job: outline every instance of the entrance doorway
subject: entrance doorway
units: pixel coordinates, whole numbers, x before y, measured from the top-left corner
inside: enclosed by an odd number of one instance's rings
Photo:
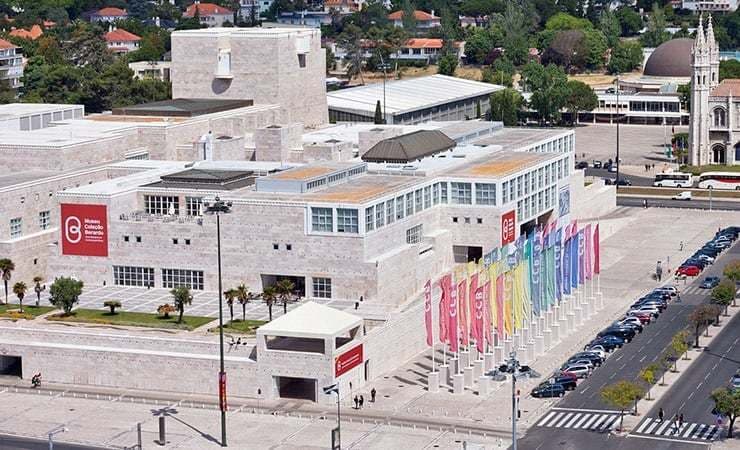
[[[0,375],[7,375],[14,376],[22,378],[22,359],[20,356],[16,356],[0,355]]]
[[[726,164],[725,148],[722,144],[718,144],[712,147],[712,164]]]
[[[478,261],[483,256],[482,247],[476,246],[453,246],[453,254],[455,263],[464,263],[474,261]]]
[[[305,286],[305,277],[293,276],[287,275],[283,275],[261,274],[261,281],[263,287],[270,286],[274,286],[277,282],[281,280],[286,279],[292,282],[294,286],[294,294],[304,299],[306,295]]]
[[[286,377],[274,377],[276,383],[278,388],[279,398],[287,398],[307,400],[316,402],[317,388],[317,379]]]

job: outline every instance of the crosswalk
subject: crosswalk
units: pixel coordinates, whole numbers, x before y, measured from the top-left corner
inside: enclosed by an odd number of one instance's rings
[[[697,285],[691,285],[683,288],[680,290],[681,295],[703,295],[701,296],[708,295],[711,291],[711,289],[707,289],[701,288]]]
[[[575,410],[566,411],[552,410],[538,421],[535,426],[543,427],[590,430],[595,431],[605,431],[609,430],[619,422],[619,414],[611,413],[588,412]]]
[[[639,425],[632,433],[687,439],[693,439],[711,441],[718,437],[720,429],[715,425],[711,425],[695,423],[683,423],[680,427],[676,421],[666,420],[661,421],[656,418],[648,418]]]

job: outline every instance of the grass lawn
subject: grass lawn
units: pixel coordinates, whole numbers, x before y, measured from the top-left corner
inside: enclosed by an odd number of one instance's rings
[[[23,313],[19,313],[19,304],[2,304],[0,307],[0,317],[6,317],[16,319],[26,319],[30,320],[38,316],[49,312],[56,309],[56,308],[48,306],[41,306],[37,307],[33,305],[23,305]]]
[[[260,326],[266,323],[265,321],[253,320],[248,320],[244,321],[237,319],[224,325],[224,332],[230,333],[249,334],[255,334],[255,330]],[[211,332],[218,332],[219,327],[215,327],[208,330]]]
[[[690,173],[694,175],[698,175],[704,172],[740,172],[740,165],[716,165],[694,166],[683,165],[679,167],[681,172]]]
[[[194,329],[212,321],[212,318],[197,316],[183,316],[183,322],[178,324],[177,321],[177,314],[173,314],[168,318],[155,314],[122,311],[111,314],[109,310],[86,309],[76,309],[68,317],[60,314],[49,316],[47,320],[70,322],[75,322],[131,326],[175,329],[190,330]]]

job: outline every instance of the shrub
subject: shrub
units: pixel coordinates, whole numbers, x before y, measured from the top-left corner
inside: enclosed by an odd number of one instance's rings
[[[116,300],[108,300],[104,302],[104,306],[109,308],[110,310],[110,314],[112,315],[116,314],[116,308],[120,308],[122,306],[120,301]]]
[[[173,306],[168,303],[161,305],[157,308],[157,312],[158,314],[163,316],[163,318],[168,319],[170,314],[176,312],[176,310]]]

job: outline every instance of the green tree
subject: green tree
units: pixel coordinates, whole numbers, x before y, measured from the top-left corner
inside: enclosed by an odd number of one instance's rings
[[[438,63],[438,73],[443,75],[454,76],[458,63],[458,59],[456,55],[451,52],[447,52],[439,58]]]
[[[639,374],[639,378],[645,382],[647,386],[646,391],[646,398],[650,401],[650,391],[652,387],[656,380],[656,374],[659,370],[658,364],[650,364],[642,369]]]
[[[489,117],[492,121],[498,120],[503,122],[505,126],[513,126],[517,125],[519,111],[522,109],[523,99],[519,92],[511,88],[507,88],[491,93]]]
[[[40,298],[41,294],[46,288],[47,287],[41,285],[42,280],[44,279],[40,276],[36,276],[33,278],[34,288],[34,292],[36,293],[37,297],[36,306],[38,307],[40,304]]]
[[[268,308],[269,317],[269,321],[272,321],[272,309],[275,302],[277,298],[277,292],[274,286],[266,286],[263,290],[262,294],[262,298]]]
[[[55,279],[55,280],[50,287],[50,303],[58,308],[62,309],[65,315],[70,315],[73,307],[77,303],[82,292],[83,282],[69,277],[60,277]]]
[[[691,91],[690,84],[682,84],[677,87],[677,91],[679,95],[679,99],[682,106],[689,112],[691,108]]]
[[[536,62],[530,62],[522,69],[522,74],[527,90],[532,93],[529,102],[529,106],[537,112],[541,123],[549,123],[551,124],[560,120],[561,112],[566,103],[569,93],[567,83],[567,76],[561,68],[551,64],[546,67]]]
[[[179,314],[177,323],[182,323],[184,312],[185,306],[191,304],[193,297],[190,291],[190,288],[186,286],[179,286],[170,290],[170,295],[171,293],[173,299],[174,305]]]
[[[234,302],[238,297],[238,293],[236,289],[233,288],[226,290],[223,294],[226,299],[227,304],[229,308],[230,316],[230,321],[233,322],[234,318]]]
[[[620,24],[616,14],[607,8],[605,8],[599,19],[599,28],[604,35],[607,41],[607,45],[611,48],[615,47],[619,41],[621,30]]]
[[[0,79],[0,104],[7,104],[16,102],[16,97],[17,95],[15,89],[11,88],[9,80]]]
[[[733,282],[736,286],[740,280],[740,260],[735,259],[729,262],[725,267],[723,271],[723,275]],[[733,306],[736,306],[735,298],[733,296]]]
[[[467,62],[473,64],[483,64],[490,53],[497,44],[493,35],[488,28],[474,28],[469,34],[465,41],[465,53],[467,58]]]
[[[611,57],[607,66],[608,72],[613,74],[630,72],[639,67],[642,63],[643,54],[642,47],[639,42],[633,41],[620,41],[612,50]]]
[[[634,404],[643,395],[643,391],[640,386],[633,382],[624,380],[607,386],[600,391],[601,396],[604,402],[620,410],[620,430],[623,425],[624,412]]]
[[[670,34],[665,29],[667,24],[664,10],[656,3],[654,3],[652,11],[648,18],[646,31],[642,34],[641,39],[644,46],[649,47],[656,47],[670,39]]]
[[[677,356],[687,358],[687,354],[689,347],[688,343],[689,335],[689,331],[683,330],[673,336],[671,342],[671,348],[673,349]]]
[[[740,61],[733,59],[729,59],[720,61],[719,68],[719,81],[726,79],[740,79]]]
[[[377,100],[376,105],[374,116],[374,124],[382,124],[384,123],[382,111],[381,104],[380,100]]]
[[[410,0],[403,0],[401,4],[403,13],[402,18],[402,24],[404,29],[408,30],[409,33],[413,33],[415,30],[417,25],[416,18],[414,13],[415,9],[414,5],[412,4]]]
[[[584,31],[592,29],[593,27],[590,21],[586,19],[575,17],[564,12],[560,12],[548,19],[545,26],[545,29],[554,31],[577,30]]]
[[[120,301],[116,300],[108,300],[104,301],[104,307],[105,307],[109,308],[111,316],[116,314],[116,309],[121,307],[122,305]]]
[[[277,282],[275,286],[276,293],[283,306],[284,314],[288,313],[287,312],[287,306],[288,302],[292,300],[294,295],[295,285],[293,282],[288,279],[282,279]]]
[[[337,44],[347,51],[345,58],[348,60],[345,65],[346,69],[346,74],[350,82],[354,76],[359,76],[364,86],[364,78],[362,72],[362,49],[361,45],[362,31],[358,26],[352,24],[348,24],[337,38]]]
[[[572,122],[575,122],[578,112],[590,112],[598,106],[598,99],[592,88],[583,82],[576,80],[569,80],[567,83],[568,96],[566,97],[565,108],[570,114]]]
[[[714,317],[714,310],[710,305],[702,304],[695,307],[688,317],[689,324],[693,327],[695,342],[694,347],[699,348],[699,336],[703,328],[709,325]]]
[[[506,8],[503,14],[496,15],[493,20],[493,25],[499,27],[503,32],[503,45],[506,55],[514,64],[518,66],[526,63],[528,58],[528,49],[529,51],[528,39],[531,29],[531,21],[522,3],[516,0],[507,1]]]
[[[246,305],[251,301],[253,296],[249,291],[245,284],[241,283],[236,289],[238,301],[242,307],[243,317],[243,321],[246,321]]]
[[[28,288],[24,282],[20,281],[21,282],[16,282],[13,286],[13,292],[19,300],[19,309],[22,314],[23,310],[23,303],[22,303]]]
[[[714,410],[720,414],[727,417],[729,422],[727,427],[729,440],[733,438],[733,432],[735,420],[740,414],[740,389],[720,388],[712,392],[711,397],[715,404]]]
[[[9,303],[8,302],[8,285],[12,277],[12,273],[15,269],[15,265],[13,261],[7,258],[2,258],[0,261],[0,275],[4,283],[5,299],[5,304]]]
[[[512,62],[503,55],[495,60],[491,66],[484,69],[482,73],[482,80],[489,83],[501,85],[507,87],[513,87],[513,79],[515,72],[515,68]]]
[[[720,306],[724,309],[724,315],[727,316],[727,310],[730,304],[734,301],[736,292],[736,284],[728,279],[725,279],[717,286],[712,290],[711,297],[713,303]]]
[[[78,67],[86,67],[91,69],[96,72],[101,72],[107,68],[113,61],[113,57],[107,46],[103,37],[103,30],[97,26],[78,21],[74,25],[71,31],[69,39],[63,42],[62,50],[66,60]]]
[[[604,66],[606,55],[608,48],[607,39],[601,31],[591,29],[585,31],[584,40],[584,44],[587,50],[587,54],[585,60],[587,69],[596,70],[600,69]]]
[[[616,15],[619,21],[621,29],[621,36],[633,36],[637,34],[642,27],[642,20],[639,14],[629,6],[623,6],[617,10]]]
[[[127,55],[130,62],[143,61],[158,61],[162,60],[166,52],[165,39],[168,37],[163,35],[161,31],[146,32],[142,37],[139,49]]]

